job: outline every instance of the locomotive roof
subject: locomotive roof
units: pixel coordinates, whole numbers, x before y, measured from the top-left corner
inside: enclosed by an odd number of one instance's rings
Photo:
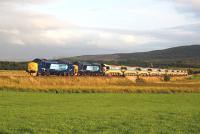
[[[38,62],[36,63],[43,62],[49,63],[60,64],[70,64],[70,62],[69,61],[55,60],[39,59],[34,59],[33,62]]]
[[[102,65],[100,63],[96,63],[86,62],[78,62],[75,64],[84,65]]]

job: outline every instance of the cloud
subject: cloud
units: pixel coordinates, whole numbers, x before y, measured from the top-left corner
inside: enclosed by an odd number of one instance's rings
[[[200,1],[198,0],[174,0],[176,1],[171,0],[171,1],[176,3],[177,7],[177,10],[181,12],[187,13],[189,15],[194,17],[192,18],[199,19],[200,15]]]
[[[48,2],[52,2],[56,0],[1,0],[0,3],[1,4],[39,4]]]
[[[186,25],[172,28],[166,29],[161,30],[150,33],[149,34],[153,36],[162,40],[162,44],[164,43],[163,47],[170,47],[186,45],[196,44],[200,44],[200,23],[198,23],[196,24]]]
[[[183,4],[188,6],[188,5],[195,9],[200,9],[200,1],[198,0],[176,0],[178,3]]]
[[[0,60],[7,60],[11,59],[18,60],[24,60],[31,59],[37,57],[41,58],[45,58],[72,56],[76,55],[89,54],[87,53],[93,54],[108,53],[121,52],[125,51],[129,52],[133,51],[135,46],[142,44],[153,42],[155,41],[153,37],[134,34],[134,33],[129,34],[118,31],[105,29],[85,28],[59,20],[53,16],[41,13],[31,11],[27,10],[18,10],[18,7],[10,7],[9,4],[20,4],[17,2],[23,3],[22,1],[9,1],[10,3],[4,0],[0,2],[1,3],[7,3],[8,5],[0,5],[0,14],[0,48]],[[29,0],[24,3],[31,3],[34,2],[39,3],[36,1]]]
[[[158,31],[138,31],[115,29],[92,28],[84,27],[79,26],[75,24],[72,24],[66,21],[62,21],[51,15],[46,14],[39,12],[32,11],[27,9],[21,9],[21,4],[40,4],[41,0],[1,0],[0,5],[0,60],[30,60],[37,57],[40,58],[45,58],[62,57],[89,54],[115,53],[122,52],[131,52],[144,51],[163,48],[167,47],[171,47],[177,45],[183,45],[189,43],[198,43],[200,37],[198,36],[200,32],[199,25],[191,25],[182,27],[178,27],[170,29],[166,29]],[[48,0],[41,2],[50,2]]]

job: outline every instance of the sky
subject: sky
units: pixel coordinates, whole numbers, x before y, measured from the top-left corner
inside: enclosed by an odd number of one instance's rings
[[[29,60],[36,58],[59,58],[83,55],[101,54],[124,53],[149,51],[185,45],[200,44],[200,0],[0,0],[0,60],[20,61]]]

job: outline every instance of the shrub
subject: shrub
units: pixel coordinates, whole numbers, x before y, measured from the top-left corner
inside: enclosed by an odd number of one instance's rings
[[[164,81],[170,81],[171,77],[168,75],[164,75]]]

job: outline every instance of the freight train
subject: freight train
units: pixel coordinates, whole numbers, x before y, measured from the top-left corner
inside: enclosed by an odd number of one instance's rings
[[[28,66],[27,71],[30,75],[35,76],[41,76],[39,75],[46,76],[53,75],[72,76],[161,76],[165,75],[174,76],[187,76],[188,72],[184,70],[174,70],[155,68],[133,67],[127,66],[120,66],[104,64],[95,63],[83,62],[76,62],[72,64],[71,62],[53,60],[37,59],[33,60],[33,61],[28,63]]]

